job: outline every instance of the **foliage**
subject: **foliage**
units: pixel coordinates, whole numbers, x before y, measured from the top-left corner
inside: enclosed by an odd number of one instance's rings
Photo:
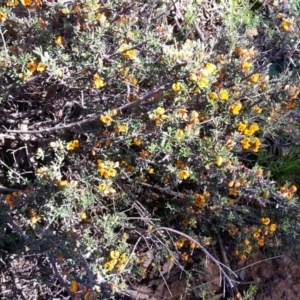
[[[294,256],[299,249],[299,200],[297,192],[299,161],[299,84],[297,47],[299,43],[300,20],[296,9],[283,12],[274,4],[268,15],[263,15],[262,9],[249,9],[248,1],[187,1],[177,6],[171,1],[110,1],[87,0],[70,2],[9,0],[0,6],[1,48],[0,62],[1,130],[5,192],[1,199],[1,227],[8,231],[0,241],[8,256],[33,256],[46,262],[48,272],[38,272],[37,283],[49,287],[62,297],[77,299],[111,299],[129,294],[129,290],[147,280],[161,276],[161,268],[170,260],[183,271],[186,277],[203,274],[206,270],[201,263],[207,257],[217,265],[224,285],[233,296],[237,290],[232,269],[235,263],[263,250],[270,255],[287,252]],[[197,22],[201,9],[209,10],[210,4],[222,22],[212,36],[205,42]],[[280,143],[276,145],[279,154],[274,154],[274,145],[277,139],[288,140],[288,156]],[[188,263],[191,259],[200,268],[193,268]],[[212,250],[216,244],[220,248],[219,255]],[[245,298],[255,293],[252,286]],[[212,293],[204,288],[201,294]],[[62,290],[57,292],[57,281]]]

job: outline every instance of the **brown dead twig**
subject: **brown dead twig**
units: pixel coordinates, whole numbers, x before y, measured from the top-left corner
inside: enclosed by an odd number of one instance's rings
[[[95,120],[99,119],[104,112],[102,112],[94,116],[75,122],[74,122],[64,125],[53,127],[46,128],[39,130],[18,130],[2,129],[2,132],[13,134],[36,134],[47,133],[51,132],[70,128],[82,125],[86,123],[95,121]],[[172,82],[170,80],[166,80],[142,96],[138,99],[132,102],[127,103],[119,107],[115,108],[116,111],[120,112],[136,106],[144,101],[148,100],[149,99],[154,95],[170,87]]]

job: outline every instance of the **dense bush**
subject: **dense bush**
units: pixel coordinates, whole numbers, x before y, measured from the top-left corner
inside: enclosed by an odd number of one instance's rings
[[[108,1],[90,0],[62,2],[35,0],[3,0],[0,10],[2,44],[0,57],[2,190],[0,217],[3,235],[0,241],[3,254],[3,268],[10,268],[10,261],[22,259],[28,267],[37,269],[34,277],[41,299],[49,299],[50,295],[75,299],[109,299],[129,295],[128,289],[162,275],[162,268],[168,260],[180,267],[185,276],[203,274],[203,262],[206,256],[217,265],[223,284],[234,297],[238,291],[233,267],[237,261],[245,260],[261,251],[270,257],[286,253],[297,259],[300,215],[297,188],[299,181],[299,57],[298,52],[300,19],[297,4],[291,3],[287,11],[280,5],[252,6],[244,1],[184,1],[176,4],[172,1]],[[11,294],[15,299],[33,287],[29,285]],[[20,273],[27,277],[23,268]]]

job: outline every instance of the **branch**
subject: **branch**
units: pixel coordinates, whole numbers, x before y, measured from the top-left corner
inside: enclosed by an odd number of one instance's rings
[[[95,116],[79,121],[60,126],[52,127],[39,130],[11,130],[7,129],[6,128],[5,133],[26,134],[37,134],[56,131],[74,127],[79,126],[86,123],[94,121],[100,118],[101,116],[104,112],[101,112]],[[116,110],[120,112],[126,110],[139,104],[143,101],[147,100],[160,91],[164,90],[170,87],[171,85],[171,81],[167,80],[163,82],[159,85],[159,86],[153,89],[148,92],[143,96],[137,100],[129,103],[127,103],[115,109]]]

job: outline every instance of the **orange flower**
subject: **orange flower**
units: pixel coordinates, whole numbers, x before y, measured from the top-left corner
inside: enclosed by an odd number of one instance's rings
[[[259,74],[257,73],[255,74],[254,74],[250,77],[250,81],[253,83],[256,83],[259,79]]]
[[[187,179],[190,175],[188,171],[186,170],[182,170],[178,172],[178,175],[180,179]]]
[[[276,232],[277,226],[277,225],[273,223],[271,224],[270,225],[270,231],[274,232],[275,230]]]
[[[77,281],[73,280],[72,279],[71,284],[69,288],[72,293],[75,293],[79,291],[79,285]]]
[[[270,222],[270,218],[266,217],[267,218],[261,218],[260,221],[263,225],[268,225]]]
[[[211,100],[217,100],[218,98],[218,97],[217,93],[213,92],[210,92],[208,95]]]
[[[284,20],[281,24],[281,28],[285,31],[292,31],[292,29],[293,29],[290,21],[286,20]]]

